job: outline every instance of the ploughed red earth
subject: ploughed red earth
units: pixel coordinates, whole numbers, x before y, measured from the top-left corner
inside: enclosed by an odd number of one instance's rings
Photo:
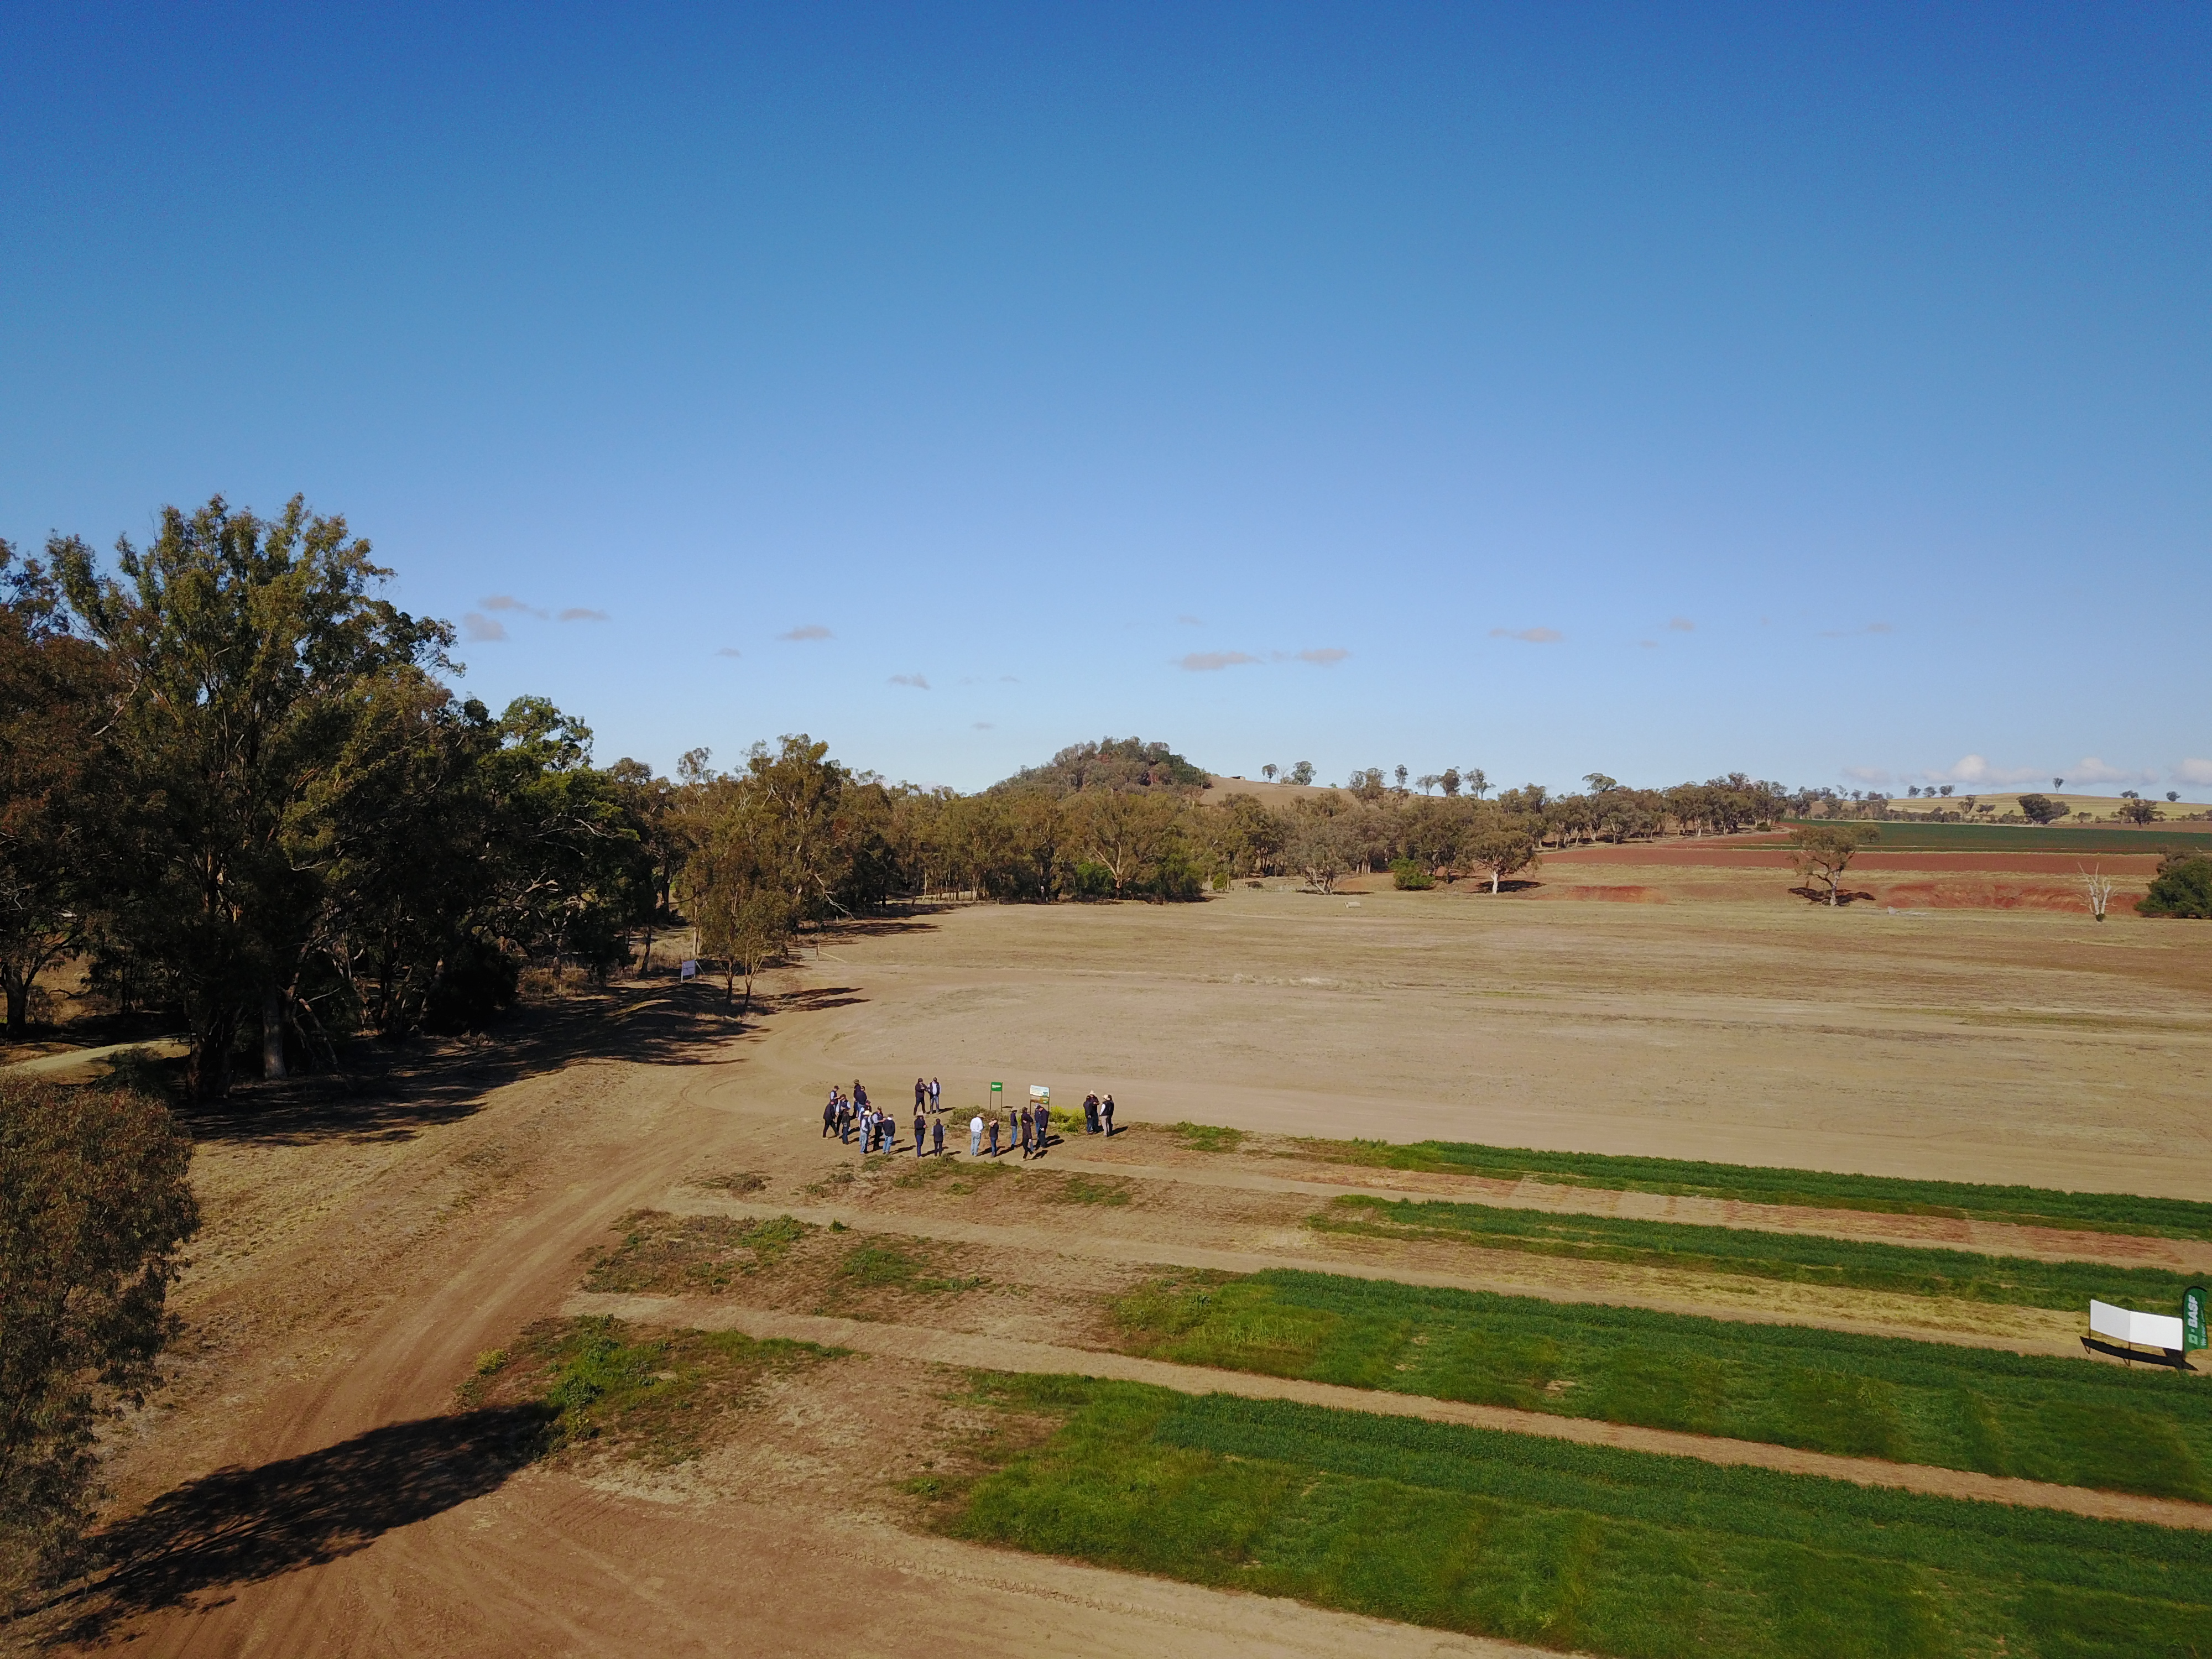
[[[2089,855],[2043,852],[1886,852],[1870,848],[1859,854],[1850,866],[1852,873],[1892,872],[1951,875],[2077,875],[2081,870],[2100,868],[2106,874],[2147,881],[2157,872],[2158,853]],[[1545,852],[1543,868],[1554,871],[1569,866],[1609,865],[1790,870],[1789,852],[1778,843],[1747,844],[1741,839],[1655,843],[1602,844]]]

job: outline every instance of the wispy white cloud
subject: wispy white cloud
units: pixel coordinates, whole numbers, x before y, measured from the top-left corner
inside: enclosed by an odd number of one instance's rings
[[[1658,642],[1652,640],[1642,640],[1637,642],[1641,648],[1654,649],[1657,648]]]
[[[558,620],[562,623],[586,622],[605,622],[610,620],[609,613],[599,610],[580,607],[569,607],[559,612]]]
[[[1241,651],[1191,653],[1180,659],[1179,666],[1187,672],[1217,672],[1231,666],[1255,664],[1261,659]]]
[[[1490,629],[1491,637],[1511,639],[1535,644],[1547,644],[1559,642],[1565,637],[1560,632],[1549,627],[1538,626],[1514,630],[1501,627]]]
[[[1686,633],[1696,631],[1696,624],[1692,620],[1678,615],[1671,618],[1667,625],[1668,630]]]
[[[510,594],[495,594],[483,599],[480,602],[485,611],[495,612],[513,612],[530,615],[544,620],[548,614],[545,610],[528,604]]]
[[[465,639],[473,642],[504,641],[508,636],[504,625],[497,620],[477,612],[465,612],[462,621]]]
[[[2212,760],[2198,758],[2183,759],[2174,769],[2173,776],[2176,782],[2199,787],[2212,786]]]
[[[2134,770],[2112,766],[2095,757],[2085,757],[2064,775],[2069,783],[2094,784],[2149,784],[2157,781],[2157,773],[2150,770]]]
[[[1195,616],[1186,613],[1176,616],[1175,620],[1178,625],[1191,626],[1204,626],[1202,619]]]
[[[973,723],[973,729],[979,731],[988,731],[994,729],[994,723],[990,721],[977,721]]]
[[[1317,647],[1301,650],[1296,653],[1297,659],[1314,665],[1330,666],[1346,659],[1351,653],[1348,649],[1339,647]]]
[[[1887,786],[1893,781],[1892,775],[1886,769],[1874,767],[1850,766],[1841,769],[1843,775],[1860,784],[1871,787]]]
[[[1978,786],[2020,783],[2049,775],[2038,768],[2008,768],[1994,765],[1984,756],[1971,753],[1963,757],[1949,769],[1925,775],[1938,781]]]
[[[808,641],[830,639],[834,636],[830,629],[817,623],[809,623],[798,626],[778,635],[779,640],[788,641]]]
[[[1893,632],[1893,625],[1885,621],[1875,621],[1856,629],[1830,629],[1821,630],[1820,636],[1829,638],[1853,637],[1862,635],[1882,635]]]
[[[742,657],[742,652],[736,647],[726,647],[717,649],[714,654],[717,657],[734,659]]]
[[[898,674],[890,677],[889,684],[927,690],[931,689],[926,678],[920,674]]]

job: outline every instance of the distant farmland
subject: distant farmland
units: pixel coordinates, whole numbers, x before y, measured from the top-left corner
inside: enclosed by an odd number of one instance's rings
[[[2212,830],[2154,825],[2141,829],[2111,826],[2068,827],[1969,823],[1902,823],[1890,821],[1868,826],[1881,830],[1874,847],[1890,852],[2052,852],[2087,855],[2120,854],[2152,855],[2169,849],[2212,854]]]

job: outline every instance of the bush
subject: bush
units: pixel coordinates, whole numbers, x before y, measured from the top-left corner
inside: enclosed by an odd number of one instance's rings
[[[1182,850],[1170,850],[1160,861],[1157,872],[1148,886],[1151,896],[1164,902],[1192,902],[1202,896],[1206,875]]]
[[[1436,884],[1432,874],[1418,861],[1409,858],[1401,858],[1390,863],[1394,887],[1400,890],[1418,890],[1432,889]]]
[[[2212,920],[2212,857],[2196,854],[2166,859],[2136,909],[2142,915]]]
[[[423,1025],[425,1030],[441,1036],[481,1030],[507,1013],[516,1001],[520,965],[494,944],[471,935],[459,943],[449,954],[424,1003]]]
[[[1072,885],[1073,896],[1079,899],[1097,899],[1110,896],[1113,890],[1112,873],[1103,865],[1086,860],[1079,862],[1074,866]]]
[[[198,1224],[187,1172],[191,1146],[160,1101],[124,1091],[25,1082],[0,1082],[0,1600],[16,1591],[33,1571],[64,1562],[89,1515],[96,1468],[95,1426],[156,1384],[155,1360],[178,1323],[166,1310],[166,1291],[182,1266],[179,1249]]]

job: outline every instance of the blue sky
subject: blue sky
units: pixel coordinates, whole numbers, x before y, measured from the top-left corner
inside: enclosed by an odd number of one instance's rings
[[[491,703],[542,691],[595,726],[601,753],[654,762],[804,729],[888,775],[974,787],[1085,735],[1160,737],[1212,768],[1481,765],[1495,781],[1668,782],[1735,768],[1799,784],[2106,781],[2212,799],[2204,620],[2212,611],[2212,11],[2196,6],[1135,7],[35,8],[0,12],[0,536],[143,537],[161,502],[276,506],[296,490],[372,538],[406,606],[467,623],[465,689]]]

